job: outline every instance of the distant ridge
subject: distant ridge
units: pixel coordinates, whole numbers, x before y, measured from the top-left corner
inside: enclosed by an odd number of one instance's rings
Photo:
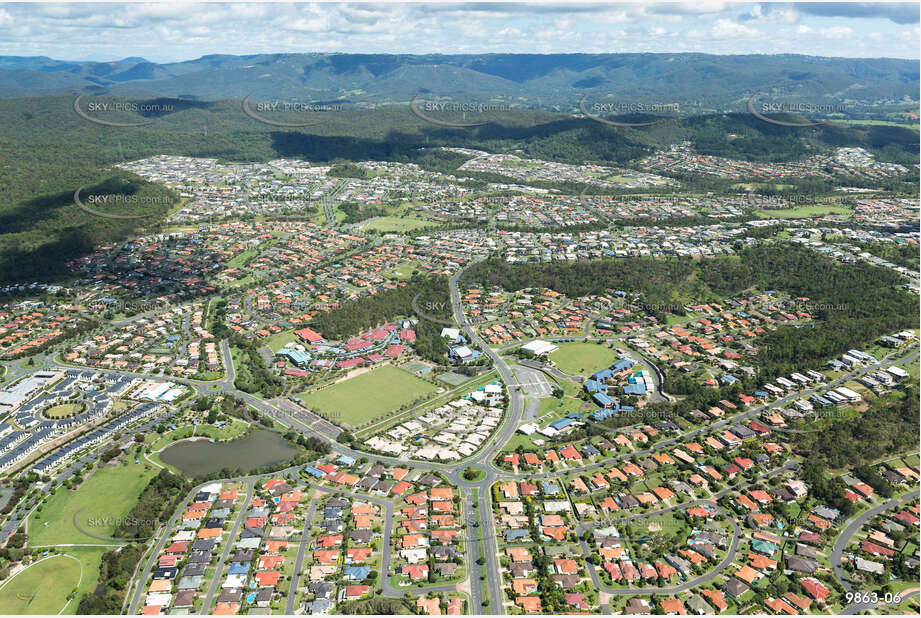
[[[303,54],[211,55],[176,63],[155,63],[135,56],[113,61],[77,62],[42,57],[0,56],[0,98],[84,92],[147,96],[191,96],[204,100],[240,99],[255,91],[260,95],[325,101],[346,100],[359,105],[404,104],[420,92],[436,96],[510,102],[518,106],[571,109],[583,94],[600,101],[678,103],[691,113],[700,105],[716,111],[738,109],[738,103],[755,93],[818,103],[843,100],[862,105],[918,98],[919,64],[913,60],[833,58],[793,55],[621,54],[513,54],[415,55],[307,53]]]

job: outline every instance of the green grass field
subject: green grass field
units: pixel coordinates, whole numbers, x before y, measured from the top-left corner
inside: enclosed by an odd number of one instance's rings
[[[436,387],[420,379],[401,369],[387,365],[315,392],[300,396],[299,399],[308,409],[320,411],[331,415],[331,419],[353,426],[359,425],[416,400],[421,397],[436,392]]]
[[[35,546],[66,544],[91,544],[118,543],[97,538],[80,531],[74,524],[74,514],[80,511],[79,520],[83,528],[96,535],[104,537],[113,535],[116,520],[124,518],[135,504],[142,490],[156,473],[157,469],[145,469],[143,464],[136,464],[130,463],[113,467],[106,466],[96,472],[76,490],[60,489],[43,503],[41,512],[33,513],[28,522],[29,544]]]
[[[594,343],[572,342],[559,344],[559,349],[548,356],[557,368],[568,374],[575,375],[591,374],[600,369],[605,368],[612,364],[617,358],[616,352],[605,345],[601,345]]]
[[[67,603],[67,595],[82,583],[81,579],[87,575],[81,561],[73,557],[61,555],[56,555],[40,559],[0,586],[0,614],[58,614]],[[71,604],[76,605],[76,599]]]
[[[50,408],[43,413],[47,418],[57,419],[64,418],[81,410],[83,404],[75,403],[66,403],[54,406]]]
[[[383,233],[396,232],[406,232],[432,225],[432,222],[424,219],[413,217],[398,217],[384,216],[374,220],[361,228],[365,230]]]
[[[831,214],[836,215],[842,214],[847,215],[852,213],[852,209],[846,206],[838,204],[814,204],[816,205],[800,206],[788,209],[770,210],[759,210],[756,214],[760,217],[774,219],[785,219],[811,217]]]
[[[263,345],[271,349],[273,354],[290,342],[295,342],[302,343],[300,339],[294,334],[294,330],[287,330],[272,335],[263,340]]]
[[[246,264],[259,254],[255,251],[247,250],[241,252],[235,256],[226,263],[226,266],[230,268],[240,268]]]

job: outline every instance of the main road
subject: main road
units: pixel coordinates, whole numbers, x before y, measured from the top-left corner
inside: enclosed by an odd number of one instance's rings
[[[480,262],[484,257],[473,261],[449,278],[449,288],[454,319],[465,334],[469,342],[477,347],[491,359],[507,388],[508,394],[507,418],[491,443],[490,442],[477,458],[486,470],[486,477],[477,484],[479,488],[479,510],[480,522],[483,528],[484,561],[489,588],[496,614],[503,613],[501,582],[498,560],[498,548],[495,537],[491,499],[491,486],[495,479],[494,456],[516,431],[523,411],[522,397],[515,377],[503,358],[486,344],[467,321],[464,315],[457,285],[466,268]],[[480,584],[474,574],[477,564],[468,564],[471,589]],[[480,613],[483,608],[473,607],[471,613]],[[468,540],[468,559],[470,556],[469,546],[477,544]],[[486,598],[480,603],[486,603]]]

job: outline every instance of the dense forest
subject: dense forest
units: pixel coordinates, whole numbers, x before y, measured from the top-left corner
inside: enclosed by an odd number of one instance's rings
[[[115,529],[114,537],[133,538],[143,541],[151,537],[157,528],[169,518],[191,489],[191,483],[182,477],[163,469],[150,481],[139,497],[137,503]]]
[[[554,262],[535,264],[511,264],[501,259],[496,258],[483,261],[469,268],[463,275],[463,282],[472,287],[484,287],[499,286],[507,290],[547,287],[571,297],[606,293],[607,290],[622,290],[640,293],[650,314],[664,318],[668,312],[680,312],[685,304],[713,296],[695,277],[696,267],[690,257],[664,260],[649,258],[611,259],[570,262]]]
[[[143,546],[131,544],[107,552],[102,556],[97,587],[91,592],[81,597],[76,613],[84,615],[100,614],[107,615],[116,615],[121,613],[128,584],[143,557]]]
[[[0,283],[42,279],[63,275],[66,261],[90,252],[101,243],[117,241],[144,228],[149,220],[155,226],[178,200],[178,196],[164,186],[151,183],[126,171],[113,171],[104,173],[59,191],[6,204],[0,201]],[[79,208],[75,203],[74,192],[80,188],[81,202],[92,209],[110,214],[128,214],[145,216],[137,219],[117,219],[98,216]],[[90,204],[90,196],[126,196],[117,207]],[[10,191],[10,186],[3,183],[5,189]]]
[[[887,269],[863,263],[845,265],[819,255],[812,250],[798,246],[762,245],[741,250],[738,259],[705,260],[700,263],[701,278],[711,290],[728,296],[745,289],[778,290],[797,298],[809,299],[804,308],[810,311],[815,322],[807,327],[783,326],[760,337],[757,341],[759,351],[756,364],[761,379],[772,379],[779,375],[815,367],[851,348],[860,348],[883,335],[915,326],[917,321],[917,299],[901,288],[901,277]]]
[[[266,368],[265,362],[259,353],[257,344],[252,340],[242,336],[235,334],[230,339],[230,343],[233,348],[239,351],[239,362],[235,367],[237,371],[234,382],[234,386],[244,392],[252,394],[257,393],[266,398],[271,398],[282,394],[284,387],[282,381]]]
[[[916,449],[919,425],[919,393],[917,385],[912,385],[907,388],[873,400],[867,410],[854,418],[835,421],[821,432],[797,434],[794,446],[795,452],[820,465],[825,469],[849,469],[878,461],[892,455]]]

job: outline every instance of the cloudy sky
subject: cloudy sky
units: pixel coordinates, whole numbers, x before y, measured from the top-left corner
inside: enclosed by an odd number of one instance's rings
[[[65,3],[31,4],[0,3],[0,55],[39,55],[68,60],[113,60],[135,55],[157,62],[179,61],[216,53],[235,54],[282,52],[407,53],[558,53],[699,52],[719,54],[766,54],[789,53],[828,56],[919,58],[919,4],[873,3],[741,3],[700,1],[656,4],[613,3],[328,3],[278,4],[272,3],[120,4]]]

